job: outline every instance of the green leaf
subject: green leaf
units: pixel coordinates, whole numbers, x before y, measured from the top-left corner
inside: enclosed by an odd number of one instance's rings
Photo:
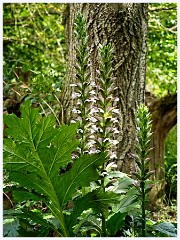
[[[29,102],[27,102],[22,109],[22,118],[18,119],[15,115],[6,116],[5,121],[8,126],[8,132],[11,138],[4,139],[4,169],[8,171],[10,180],[12,180],[18,183],[23,187],[36,190],[39,194],[43,194],[47,199],[46,203],[59,221],[64,235],[68,234],[65,229],[64,217],[61,208],[61,204],[58,199],[58,192],[60,188],[58,180],[59,172],[59,168],[67,165],[67,163],[71,161],[71,152],[75,150],[78,144],[73,138],[77,130],[77,124],[73,124],[70,126],[62,126],[58,129],[54,128],[55,121],[50,117],[41,117],[36,109],[31,108]],[[14,129],[18,127],[18,131]]]
[[[15,190],[12,192],[13,198],[14,200],[18,202],[22,202],[27,200],[31,200],[36,201],[42,200],[42,197],[38,196],[33,193],[23,190],[17,190],[19,189]]]
[[[55,229],[55,226],[49,222],[45,219],[43,218],[43,214],[39,211],[35,210],[37,211],[28,211],[24,209],[23,208],[23,212],[21,213],[17,213],[16,216],[20,219],[26,219],[30,218],[28,219],[32,220],[33,223],[40,224],[40,225],[49,229]]]
[[[71,153],[78,147],[78,142],[74,138],[75,133],[76,135],[78,124],[73,124],[69,126],[62,125],[58,129],[54,128],[54,121],[49,117],[43,117],[37,114],[37,110],[30,107],[29,103],[26,103],[22,111],[22,118],[18,119],[15,115],[6,116],[6,122],[8,125],[9,138],[4,139],[4,169],[9,173],[9,179],[20,184],[20,186],[30,190],[33,189],[40,197],[43,193],[41,200],[43,200],[49,208],[52,213],[59,221],[62,236],[69,236],[62,209],[68,200],[72,198],[78,187],[87,187],[91,182],[99,179],[99,175],[96,168],[103,164],[106,159],[106,154],[86,155],[77,159],[71,169],[63,175],[60,175],[59,167],[66,167],[71,160]],[[19,135],[13,128],[14,124],[20,131]],[[32,196],[29,192],[23,197],[27,199]],[[16,197],[20,199],[20,195],[15,193]],[[84,206],[82,205],[82,211],[84,210]]]
[[[72,193],[74,193],[78,186],[79,187],[84,187],[89,186],[90,182],[95,181],[99,178],[99,175],[96,169],[99,166],[103,164],[106,158],[106,154],[96,154],[94,155],[85,155],[76,160],[72,168],[67,172],[61,176],[60,177],[58,181],[59,181],[59,186],[61,187],[61,191],[59,191],[59,198],[62,205],[66,204],[69,199],[72,198]]]
[[[119,195],[113,192],[104,192],[103,189],[99,188],[101,189],[97,189],[74,201],[74,210],[70,216],[67,216],[67,222],[69,227],[69,231],[72,232],[72,228],[77,222],[78,217],[80,216],[83,211],[89,209],[89,208],[93,208],[94,212],[98,213],[106,213],[108,209],[108,207],[112,205],[112,204],[116,204],[119,203]]]
[[[130,178],[125,176],[126,177],[124,177],[120,179],[119,178],[117,183],[115,183],[116,189],[116,193],[126,193],[128,190],[132,185],[134,181],[134,180]]]
[[[118,230],[122,229],[124,225],[125,216],[128,214],[125,212],[123,213],[119,212],[118,212],[116,213],[112,216],[111,216],[110,220],[109,218],[106,225],[107,227],[107,231],[108,231],[110,236],[114,236]]]
[[[122,213],[130,211],[136,207],[138,206],[138,197],[137,188],[136,190],[133,186],[127,193],[126,195],[121,197],[120,200],[120,204],[119,202],[118,208],[119,210],[118,211]]]
[[[171,237],[177,237],[177,230],[175,226],[171,223],[167,222],[162,222],[162,223],[154,225],[153,227],[154,229],[155,230],[161,233],[163,233],[168,236]]]
[[[98,212],[96,213],[103,213],[101,212],[106,213],[108,209],[108,207],[109,207],[113,204],[118,204],[120,200],[120,198],[118,194],[114,192],[108,191],[104,192],[103,189],[100,189],[97,193],[95,198],[93,198],[92,204],[92,208],[96,211]]]
[[[18,232],[19,226],[20,228],[19,220],[15,218],[11,218],[9,219],[5,219],[3,222],[3,236],[6,237],[17,237],[19,236]]]

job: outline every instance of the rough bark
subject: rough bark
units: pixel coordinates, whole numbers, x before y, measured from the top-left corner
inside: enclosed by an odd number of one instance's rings
[[[152,145],[153,149],[151,153],[150,170],[154,170],[155,172],[153,176],[153,180],[157,180],[158,182],[153,189],[150,194],[151,202],[154,207],[162,203],[165,191],[165,178],[164,155],[164,150],[165,142],[167,135],[170,130],[177,122],[177,94],[170,94],[162,98],[157,98],[151,95],[146,94],[146,103],[149,109],[152,114],[152,133],[153,131],[152,140]]]
[[[120,111],[119,118],[119,131],[118,160],[117,162],[119,170],[129,173],[133,165],[133,159],[130,154],[134,152],[135,132],[135,115],[138,105],[144,101],[146,59],[146,46],[147,24],[147,4],[135,3],[117,3],[107,4],[103,3],[93,4],[79,4],[69,4],[66,11],[65,16],[67,39],[69,52],[68,61],[68,74],[65,82],[66,84],[64,90],[64,105],[66,120],[67,123],[71,117],[70,111],[73,105],[73,101],[71,99],[71,90],[68,84],[76,82],[73,77],[74,67],[74,35],[73,31],[74,25],[74,19],[77,12],[81,11],[87,20],[90,41],[89,48],[90,46],[91,57],[90,61],[91,65],[91,78],[96,79],[96,70],[98,67],[98,46],[104,42],[108,43],[111,42],[114,50],[113,63],[115,82],[117,89],[115,94],[120,100],[118,104],[118,107]]]

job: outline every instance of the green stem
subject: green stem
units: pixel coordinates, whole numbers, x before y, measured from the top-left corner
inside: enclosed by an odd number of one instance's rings
[[[102,213],[102,217],[101,215],[102,223],[102,237],[106,237],[106,221],[103,211]]]
[[[69,235],[65,221],[64,216],[62,210],[60,206],[54,208],[53,206],[49,205],[48,206],[49,208],[53,214],[58,220],[60,225],[60,227],[62,231],[62,236],[65,237],[69,237]]]
[[[146,235],[146,221],[145,206],[145,183],[143,180],[141,183],[142,198],[142,202],[141,206],[142,212],[142,237],[145,237]]]

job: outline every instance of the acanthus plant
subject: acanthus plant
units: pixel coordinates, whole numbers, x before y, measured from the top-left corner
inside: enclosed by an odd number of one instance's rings
[[[96,130],[96,135],[95,144],[96,148],[102,152],[107,152],[108,156],[107,158],[111,159],[115,159],[117,158],[114,146],[116,146],[119,142],[114,139],[114,135],[119,134],[118,128],[118,122],[117,117],[119,113],[119,109],[117,107],[117,101],[119,101],[119,98],[114,96],[115,90],[116,90],[115,83],[115,79],[113,76],[113,69],[112,65],[113,57],[113,49],[111,44],[106,44],[100,45],[99,43],[99,69],[96,70],[97,74],[97,84],[95,88],[97,99],[96,110],[91,116],[98,120],[92,125]]]
[[[90,186],[90,183],[99,179],[99,175],[97,169],[105,160],[105,154],[101,153],[100,154],[84,155],[76,159],[69,171],[62,173],[61,169],[66,168],[68,163],[72,161],[71,153],[77,148],[79,142],[74,138],[77,131],[77,124],[73,124],[69,126],[62,125],[58,128],[54,127],[56,122],[54,116],[43,117],[39,114],[37,109],[33,109],[29,101],[26,101],[21,111],[22,117],[19,118],[13,114],[4,116],[4,121],[7,126],[6,131],[9,137],[4,139],[4,170],[7,171],[10,181],[17,183],[13,190],[20,193],[15,195],[17,201],[24,196],[26,200],[38,200],[43,202],[47,206],[47,211],[53,215],[59,223],[55,226],[42,217],[43,215],[30,209],[28,215],[26,211],[15,212],[13,216],[26,222],[25,219],[31,219],[32,223],[40,224],[42,228],[55,229],[57,236],[63,237],[74,236],[73,227],[78,223],[78,218],[84,210],[91,208],[99,215],[102,211],[107,211],[109,206],[118,201],[118,195],[112,192],[105,193],[100,189],[96,189],[83,195],[77,194],[78,188],[86,187]],[[68,202],[73,200],[73,205],[71,210],[66,209]]]
[[[112,48],[111,44],[104,44],[99,46],[99,68],[100,69],[96,70],[98,76],[96,80],[97,81],[97,85],[95,89],[97,98],[96,110],[92,113],[92,118],[96,119],[95,123],[92,124],[94,129],[97,129],[93,136],[94,140],[94,147],[97,151],[102,152],[106,152],[107,154],[106,162],[101,166],[101,186],[104,191],[106,191],[105,177],[107,173],[106,170],[106,166],[109,160],[116,158],[115,150],[114,145],[118,145],[118,141],[113,139],[113,134],[115,129],[116,133],[119,132],[118,129],[113,127],[113,125],[118,120],[114,117],[120,112],[116,107],[116,103],[115,106],[111,106],[118,101],[118,98],[114,98],[114,90],[115,92],[114,82],[115,78],[113,78],[112,57]],[[106,236],[106,222],[105,217],[102,213],[101,219],[102,217],[102,236]]]
[[[91,102],[94,100],[90,96],[90,86],[91,88],[90,81],[89,61],[90,55],[89,57],[88,36],[87,29],[84,18],[79,12],[75,19],[75,32],[74,30],[75,36],[75,60],[76,62],[74,66],[75,68],[75,76],[76,82],[70,85],[74,90],[72,94],[72,100],[73,98],[75,103],[74,106],[77,106],[72,109],[73,120],[70,122],[74,122],[78,121],[79,123],[78,133],[77,136],[80,142],[78,148],[80,156],[88,152],[87,141],[88,143],[89,129],[88,130],[89,123],[89,119],[86,117],[89,115]]]
[[[151,116],[146,106],[142,104],[139,105],[138,111],[136,115],[136,127],[137,139],[136,150],[137,154],[135,156],[135,161],[137,166],[136,168],[136,172],[131,173],[136,177],[137,180],[134,183],[139,192],[139,197],[141,208],[141,236],[144,237],[146,236],[146,206],[148,199],[148,194],[154,185],[152,181],[148,180],[153,173],[153,171],[149,171],[149,164],[150,158],[148,157],[151,150],[151,134],[152,136],[151,127]]]
[[[78,135],[80,142],[79,146],[80,154],[90,153],[106,153],[106,163],[103,163],[99,169],[101,174],[101,181],[98,182],[101,184],[95,187],[102,189],[105,194],[109,194],[111,190],[107,187],[111,182],[115,180],[111,175],[108,175],[107,170],[117,166],[111,160],[116,158],[115,149],[114,145],[118,144],[117,140],[112,138],[119,133],[117,126],[118,121],[116,117],[119,112],[115,105],[119,99],[114,97],[115,85],[114,83],[112,63],[112,48],[111,44],[107,44],[99,45],[99,69],[97,69],[97,78],[90,83],[90,77],[88,63],[89,53],[87,29],[85,20],[79,12],[76,17],[75,24],[76,50],[76,62],[75,66],[76,72],[75,74],[76,78],[76,82],[70,85],[75,88],[72,97],[76,99],[78,108],[74,108],[73,112],[77,114],[77,118],[71,121],[80,120],[80,125],[78,131]],[[107,212],[101,211],[101,215],[99,216],[102,220],[100,228],[102,236],[106,236],[107,232],[106,221],[109,214]],[[126,176],[127,184],[129,187],[129,178]],[[108,165],[108,161],[112,162]],[[108,191],[106,193],[106,186]]]

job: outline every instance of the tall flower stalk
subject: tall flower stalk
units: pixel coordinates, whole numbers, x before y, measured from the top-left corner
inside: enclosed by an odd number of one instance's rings
[[[114,83],[112,63],[112,49],[111,44],[104,44],[99,46],[99,68],[97,71],[98,76],[97,79],[97,88],[96,86],[97,100],[96,109],[93,113],[93,117],[97,120],[93,125],[96,130],[95,139],[95,145],[96,151],[105,152],[107,153],[107,158],[106,163],[110,159],[110,149],[112,149],[112,145],[118,143],[118,141],[113,139],[113,121],[116,119],[114,115],[118,113],[118,109],[113,106],[114,100],[118,100],[117,98],[115,99],[113,95],[115,89],[114,87]],[[106,223],[104,215],[102,211],[102,217],[101,215],[102,223],[102,236],[105,237],[106,235]],[[105,166],[106,162],[101,167],[101,176],[102,174],[101,186],[105,192],[104,178]]]
[[[114,97],[115,86],[114,83],[115,78],[113,78],[112,58],[113,58],[112,54],[113,50],[111,44],[105,44],[99,46],[99,70],[97,70],[98,76],[98,85],[97,89],[98,95],[98,102],[97,100],[98,107],[97,120],[98,118],[97,125],[99,131],[98,134],[97,142],[96,140],[97,148],[102,152],[106,152],[108,153],[108,157],[112,156],[112,152],[109,150],[113,147],[111,146],[118,144],[118,141],[113,139],[114,132],[118,133],[118,132],[117,128],[113,128],[113,126],[117,120],[116,117],[120,110],[116,108],[116,103],[119,99]]]
[[[137,165],[137,171],[132,174],[136,176],[137,180],[136,184],[134,185],[138,188],[140,195],[141,206],[142,216],[142,228],[141,226],[142,233],[142,237],[146,237],[146,212],[145,208],[147,201],[147,196],[152,187],[152,184],[149,184],[149,178],[153,172],[154,171],[149,171],[149,163],[150,159],[148,157],[149,153],[151,150],[150,144],[151,140],[151,134],[152,136],[151,129],[151,116],[149,112],[148,113],[148,108],[142,104],[141,104],[138,109],[137,118],[136,117],[137,129],[137,143],[136,147],[137,153],[135,160]]]
[[[118,141],[113,139],[113,135],[118,133],[117,129],[113,127],[114,122],[117,121],[115,116],[118,114],[118,109],[114,106],[118,98],[114,98],[113,94],[114,90],[114,83],[112,63],[112,48],[110,44],[99,45],[99,68],[97,71],[96,85],[93,80],[90,84],[90,80],[89,63],[88,65],[89,58],[88,37],[86,23],[82,15],[78,12],[75,22],[76,50],[76,63],[75,68],[76,72],[75,76],[76,78],[76,82],[70,85],[74,88],[73,98],[77,99],[76,107],[72,110],[80,124],[78,131],[78,137],[80,141],[79,150],[80,155],[87,153],[102,152],[107,153],[107,161],[111,159],[110,155],[115,158],[110,151],[113,145],[117,145]],[[102,236],[106,236],[106,220],[103,210],[101,214],[102,222]],[[102,177],[101,186],[105,192],[104,178],[105,164],[103,164],[100,169]]]
[[[112,62],[113,56],[112,54],[113,50],[111,44],[104,44],[99,46],[99,69],[95,71],[97,71],[97,85],[95,89],[96,95],[97,93],[97,98],[96,111],[94,110],[92,115],[96,120],[93,124],[93,128],[97,130],[94,134],[95,145],[96,151],[103,152],[107,152],[107,159],[106,163],[102,166],[101,170],[103,175],[105,168],[105,164],[110,160],[116,157],[115,150],[114,146],[118,144],[118,140],[114,140],[114,135],[119,133],[118,129],[115,126],[117,122],[117,115],[119,111],[116,107],[116,103],[119,99],[113,96],[115,90],[113,74]],[[105,189],[103,178],[102,179],[102,187]]]
[[[77,99],[76,104],[76,106],[72,111],[74,115],[74,119],[79,120],[80,124],[78,131],[78,139],[80,140],[79,151],[80,155],[86,153],[87,147],[86,147],[88,139],[87,140],[88,134],[88,130],[87,126],[88,124],[88,120],[87,115],[88,115],[90,111],[90,107],[89,106],[91,101],[89,91],[90,84],[89,79],[90,75],[89,66],[89,55],[88,40],[88,36],[86,24],[84,17],[79,13],[78,13],[75,20],[75,35],[76,43],[75,47],[76,57],[75,62],[76,60],[75,67],[76,73],[75,75],[76,79],[76,83],[70,85],[74,87],[74,91],[72,95],[72,98]]]

